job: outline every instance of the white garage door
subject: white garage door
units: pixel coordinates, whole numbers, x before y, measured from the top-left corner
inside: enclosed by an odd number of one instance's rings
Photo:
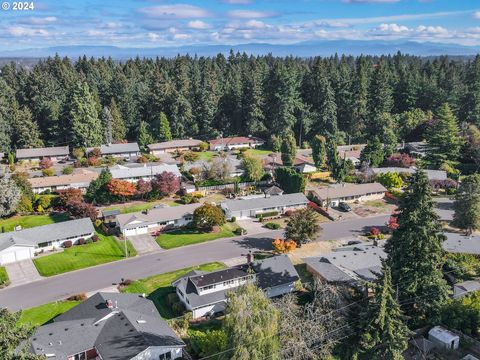
[[[16,261],[15,254],[14,252],[6,252],[8,253],[4,253],[0,254],[0,264],[4,264],[11,263]]]
[[[19,249],[15,251],[16,261],[18,261],[28,259],[31,257],[30,254],[30,249],[28,248],[24,248],[26,249]]]
[[[148,228],[146,227],[140,227],[142,228],[130,229],[126,229],[125,231],[125,235],[128,236],[144,234],[147,234],[148,232]]]

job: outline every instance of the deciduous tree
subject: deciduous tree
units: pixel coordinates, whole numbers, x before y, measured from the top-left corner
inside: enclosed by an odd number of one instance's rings
[[[244,170],[244,177],[249,181],[259,181],[263,177],[264,173],[261,161],[257,158],[248,155],[244,155],[242,161],[242,166]]]
[[[21,193],[20,189],[12,178],[8,175],[4,175],[0,180],[0,216],[6,216],[10,215],[15,212],[15,211],[20,199]]]
[[[107,184],[107,188],[110,193],[114,196],[119,197],[123,199],[124,198],[133,196],[136,192],[136,188],[134,184],[128,181],[117,179],[112,179]]]
[[[206,203],[201,206],[195,209],[193,216],[193,223],[196,228],[202,231],[211,231],[214,226],[220,226],[224,224],[226,220],[222,210],[218,207],[208,203]]]
[[[307,207],[307,208],[295,211],[289,219],[286,226],[285,231],[285,238],[289,240],[293,240],[299,245],[312,241],[313,241],[318,234],[321,230],[319,222],[318,214],[311,208]]]
[[[180,178],[172,172],[167,172],[165,171],[156,175],[152,181],[153,190],[157,192],[161,196],[165,196],[169,195],[174,194],[180,190]]]

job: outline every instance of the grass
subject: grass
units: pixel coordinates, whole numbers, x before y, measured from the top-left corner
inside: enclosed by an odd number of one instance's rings
[[[256,149],[249,149],[244,152],[254,157],[263,157],[272,153],[274,152],[272,150]]]
[[[218,153],[214,151],[205,151],[203,152],[199,152],[199,160],[204,160],[208,161],[214,158]]]
[[[1,288],[8,285],[9,283],[9,278],[5,268],[6,267],[0,266],[0,288]]]
[[[372,201],[367,201],[362,204],[365,206],[369,206],[379,208],[384,208],[388,206],[388,204],[383,200],[370,200]]]
[[[235,236],[234,231],[237,226],[231,223],[227,223],[221,226],[221,231],[216,233],[212,232],[207,233],[192,229],[180,229],[159,235],[156,239],[158,245],[164,249],[170,249],[188,245],[200,243],[217,239]]]
[[[42,276],[51,276],[71,271],[85,268],[122,259],[124,258],[124,243],[119,241],[114,236],[107,236],[97,232],[100,241],[83,245],[77,245],[55,254],[38,257],[33,260],[37,269]],[[136,256],[136,251],[130,242],[127,242],[129,256]]]
[[[16,225],[20,225],[23,229],[35,227],[69,220],[68,214],[64,213],[51,213],[53,214],[39,215],[35,215],[15,216],[5,219],[0,220],[0,228],[3,227],[6,232],[13,231]]]
[[[42,325],[50,321],[57,316],[67,311],[80,303],[80,301],[60,301],[58,302],[54,302],[23,310],[17,324],[20,325],[24,325],[30,328]]]
[[[135,281],[121,290],[122,292],[131,293],[145,293],[154,303],[162,317],[168,319],[175,317],[175,315],[168,304],[167,299],[168,294],[176,292],[171,285],[173,281],[183,276],[193,270],[210,271],[219,270],[225,268],[224,264],[217,262],[213,262],[198,266],[185,268],[170,272],[153,276]]]
[[[120,210],[121,213],[124,214],[143,211],[144,210],[148,210],[152,209],[155,205],[164,204],[168,205],[169,206],[176,206],[180,205],[180,204],[174,201],[169,201],[167,202],[148,202],[135,204],[123,207],[121,206],[114,206],[105,208],[104,210]]]

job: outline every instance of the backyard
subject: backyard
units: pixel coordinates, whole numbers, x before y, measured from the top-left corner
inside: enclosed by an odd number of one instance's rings
[[[23,310],[19,319],[18,322],[19,325],[25,325],[30,328],[42,325],[48,322],[57,316],[65,312],[80,303],[80,301],[58,301]]]
[[[175,317],[175,315],[167,302],[167,295],[175,292],[174,288],[171,285],[172,282],[193,270],[210,271],[219,270],[225,268],[224,264],[217,262],[209,263],[198,266],[185,268],[175,271],[153,276],[135,281],[121,290],[122,292],[131,293],[145,293],[148,297],[148,298],[154,302],[160,314],[163,318],[168,319]]]
[[[262,158],[274,152],[271,150],[257,149],[253,149],[253,148],[245,151],[245,153],[253,157]]]
[[[122,204],[104,208],[103,210],[116,210],[118,209],[123,214],[143,211],[144,210],[148,210],[152,209],[155,205],[164,204],[168,205],[169,206],[177,206],[181,204],[177,202],[172,200],[171,201],[151,202],[142,202],[133,204]]]
[[[217,239],[235,236],[234,230],[239,226],[233,223],[227,223],[221,226],[220,231],[216,232],[201,232],[195,229],[180,229],[169,232],[163,233],[156,238],[158,245],[164,249],[170,249],[178,247],[200,243]]]
[[[39,215],[30,215],[20,216],[20,215],[0,220],[0,230],[2,227],[5,232],[13,231],[16,226],[19,225],[23,228],[22,229],[45,225],[69,220],[69,217],[67,213],[51,213],[53,214]]]
[[[99,237],[99,241],[81,245],[76,245],[70,248],[65,249],[63,252],[37,257],[33,261],[40,275],[45,276],[51,276],[71,271],[89,267],[122,259],[124,258],[124,243],[119,241],[114,236],[107,236],[100,233],[96,233]],[[128,252],[130,257],[136,255],[136,251],[129,241],[127,242]]]

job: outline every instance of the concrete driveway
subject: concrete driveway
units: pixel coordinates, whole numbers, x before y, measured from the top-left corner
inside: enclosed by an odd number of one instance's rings
[[[237,224],[241,227],[247,230],[247,234],[250,235],[264,233],[268,232],[269,230],[263,226],[265,224],[260,222],[256,219],[244,219],[240,220],[237,220]]]
[[[11,284],[10,286],[16,286],[26,284],[35,281],[39,280],[42,278],[39,274],[32,260],[29,259],[5,265],[6,270],[8,274]]]
[[[157,243],[152,235],[148,234],[143,234],[141,235],[129,236],[127,237],[134,247],[139,255],[141,255],[161,250],[160,246]]]

